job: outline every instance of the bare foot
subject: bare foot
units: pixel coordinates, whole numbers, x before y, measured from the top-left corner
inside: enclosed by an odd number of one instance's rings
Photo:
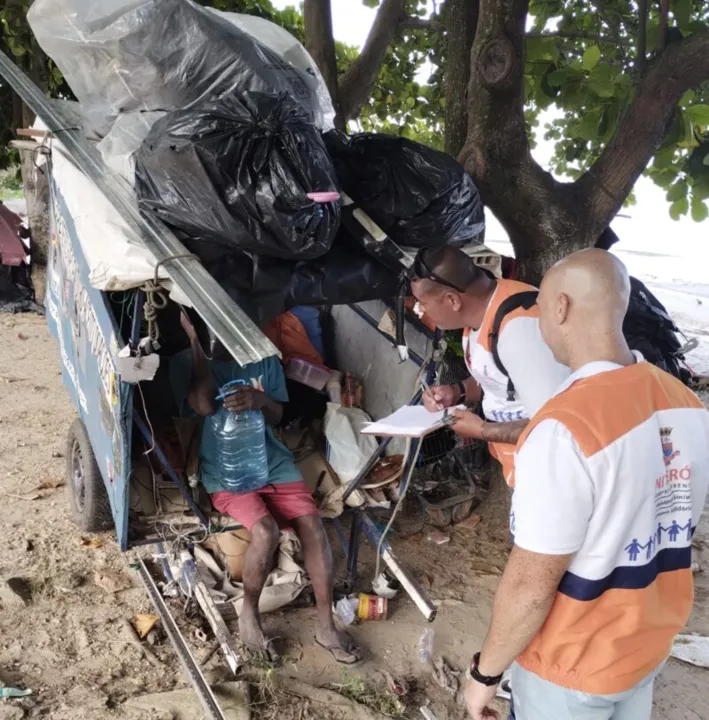
[[[240,640],[246,649],[256,657],[263,660],[274,662],[276,657],[269,645],[270,641],[266,637],[263,631],[258,613],[244,606],[238,620]]]
[[[329,650],[336,662],[347,665],[355,664],[361,660],[361,652],[354,642],[350,635],[346,632],[337,630],[333,624],[325,627],[319,627],[316,633],[316,642],[322,647]]]

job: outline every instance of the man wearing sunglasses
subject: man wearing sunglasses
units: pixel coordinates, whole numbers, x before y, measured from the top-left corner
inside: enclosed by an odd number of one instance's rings
[[[450,386],[434,386],[424,394],[424,405],[431,411],[482,401],[484,419],[469,411],[454,411],[456,419],[454,431],[463,437],[488,441],[491,454],[501,463],[506,481],[511,484],[514,456],[514,446],[530,418],[553,394],[570,373],[568,368],[556,362],[539,331],[538,314],[533,287],[521,282],[497,279],[479,267],[460,249],[444,247],[419,251],[414,263],[411,285],[419,310],[443,330],[463,329],[463,347],[466,365],[471,375],[466,381]],[[515,298],[523,296],[527,302],[517,303]]]

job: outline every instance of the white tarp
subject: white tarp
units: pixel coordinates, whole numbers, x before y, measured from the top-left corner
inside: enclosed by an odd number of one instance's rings
[[[51,139],[51,166],[52,178],[65,204],[68,217],[63,220],[72,222],[84,257],[89,267],[89,281],[92,286],[103,291],[120,291],[138,287],[148,280],[154,279],[156,262],[154,257],[140,242],[120,214],[88,177],[76,167],[61,142]],[[174,299],[182,304],[190,305],[189,301],[169,280],[166,269],[160,268],[159,277]],[[38,118],[33,127],[40,130],[47,129]],[[39,153],[38,161],[43,162],[45,157]]]

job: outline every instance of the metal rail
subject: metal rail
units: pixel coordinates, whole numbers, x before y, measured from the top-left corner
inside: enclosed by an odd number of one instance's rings
[[[148,215],[140,215],[134,195],[126,182],[105,166],[99,152],[84,136],[73,112],[68,112],[64,103],[47,99],[40,90],[4,53],[0,52],[0,74],[33,112],[43,121],[49,131],[62,143],[77,166],[98,188],[119,212],[135,235],[135,241],[147,248],[193,305],[196,311],[237,362],[243,366],[280,353],[276,348],[206,270],[195,256],[190,257],[185,247],[161,221]]]
[[[140,559],[138,571],[150,598],[162,622],[164,628],[176,652],[185,671],[207,714],[205,717],[211,720],[225,720],[225,717],[212,691],[188,647],[143,559]]]

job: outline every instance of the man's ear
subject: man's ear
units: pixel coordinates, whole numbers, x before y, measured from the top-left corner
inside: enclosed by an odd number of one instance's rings
[[[570,299],[568,295],[564,293],[561,293],[558,298],[557,307],[557,319],[559,325],[562,325],[567,321],[570,307]]]
[[[455,312],[459,312],[462,308],[463,303],[459,293],[449,292],[446,295],[446,299],[447,301]]]

